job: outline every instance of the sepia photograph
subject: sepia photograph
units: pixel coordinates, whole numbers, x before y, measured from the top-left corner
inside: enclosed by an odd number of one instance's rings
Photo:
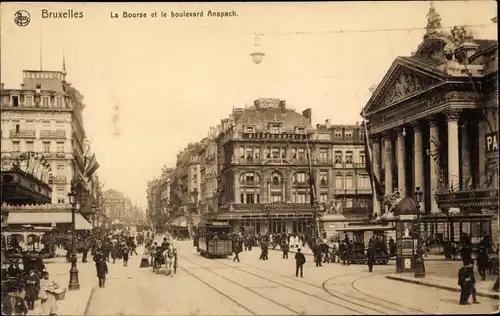
[[[496,314],[499,310],[498,33],[496,1],[461,1],[174,2],[4,2],[0,3],[1,235],[1,314],[39,316],[219,316]]]

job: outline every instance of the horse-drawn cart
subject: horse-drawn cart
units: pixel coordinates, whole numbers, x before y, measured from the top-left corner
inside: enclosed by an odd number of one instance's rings
[[[166,276],[170,275],[172,276],[176,274],[177,266],[177,254],[175,249],[171,248],[164,250],[160,248],[153,254],[153,272],[159,273],[160,268],[164,265],[166,269]]]

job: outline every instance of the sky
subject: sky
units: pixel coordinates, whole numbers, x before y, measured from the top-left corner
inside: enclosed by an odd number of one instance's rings
[[[430,2],[412,2],[204,3],[32,3],[1,3],[1,79],[6,88],[18,88],[22,81],[22,69],[62,70],[63,54],[66,60],[67,80],[84,95],[84,122],[87,135],[100,165],[98,175],[105,184],[104,189],[114,189],[123,193],[142,208],[146,208],[146,183],[160,174],[163,166],[175,166],[176,154],[188,144],[206,137],[210,126],[217,124],[231,113],[233,107],[244,107],[260,97],[281,98],[298,111],[311,107],[314,125],[329,119],[332,124],[354,124],[361,121],[359,114],[369,97],[369,87],[378,84],[397,56],[409,56],[421,43]],[[468,25],[476,38],[497,39],[497,27],[490,19],[496,15],[496,1],[435,1],[435,8],[441,16],[443,26]],[[42,19],[42,9],[52,12],[83,12],[83,19]],[[14,12],[24,10],[30,13],[31,21],[27,26],[19,27],[14,22]],[[204,12],[203,17],[171,18],[171,12]],[[236,11],[237,16],[224,18],[207,16],[209,11]],[[256,51],[266,53],[261,64],[254,64],[249,54]],[[123,18],[123,11],[131,13],[146,13],[148,18]],[[259,47],[255,47],[254,34],[260,34]],[[111,18],[116,12],[121,18]],[[167,17],[161,17],[162,11],[167,13]],[[112,122],[116,111],[118,119]],[[156,19],[150,16],[157,11]],[[113,135],[118,128],[119,136]]]

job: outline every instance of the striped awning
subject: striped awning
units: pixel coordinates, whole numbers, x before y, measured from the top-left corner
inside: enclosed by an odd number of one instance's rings
[[[41,224],[61,224],[68,223],[68,224],[72,222],[72,212],[10,212],[7,219],[7,224],[34,224],[32,225]],[[92,226],[82,215],[77,213],[75,216],[75,226],[76,230],[91,230]]]

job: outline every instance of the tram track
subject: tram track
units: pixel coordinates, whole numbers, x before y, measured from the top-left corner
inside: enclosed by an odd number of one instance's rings
[[[267,297],[261,294],[249,287],[240,284],[220,274],[213,271],[209,268],[202,265],[194,261],[181,256],[182,259],[195,265],[223,279],[228,281],[233,284],[235,284],[240,287],[251,292],[256,295],[269,301],[285,309],[291,311],[295,315],[301,315],[302,313],[274,300]],[[248,311],[254,315],[258,315],[246,307],[243,308]],[[239,306],[243,306],[242,304],[231,298],[232,301],[237,303]],[[198,279],[201,280],[201,278],[194,276]],[[204,280],[203,283],[208,284]],[[222,293],[218,289],[217,292]],[[229,297],[225,293],[224,296]],[[186,271],[188,269],[182,268]],[[189,274],[194,275],[189,272]],[[215,287],[209,286],[213,288]]]
[[[265,269],[244,263],[239,263],[237,264],[242,265],[289,279],[323,290],[331,296],[347,303],[363,307],[382,314],[388,314],[388,313],[377,308],[380,307],[384,309],[393,311],[397,314],[419,313],[424,314],[428,313],[419,309],[409,307],[386,300],[363,292],[357,288],[354,284],[363,279],[385,274],[386,273],[376,273],[358,278],[350,282],[350,288],[359,293],[372,299],[376,299],[384,304],[369,302],[361,298],[343,293],[332,293],[327,287],[327,283],[335,279],[358,274],[363,272],[348,273],[336,276],[328,279],[323,282],[322,287],[299,279],[284,275]],[[282,283],[267,279],[257,274],[247,271],[235,266],[217,260],[217,263],[227,266],[251,275],[274,283],[293,290],[301,292],[301,291]],[[366,307],[367,304],[374,305],[375,307]],[[316,298],[323,300],[325,299],[313,295]],[[397,307],[387,305],[383,303],[388,303]],[[331,301],[326,300],[327,302],[332,303]],[[308,295],[312,294],[303,292]],[[355,311],[360,313],[364,314],[359,311]],[[398,307],[404,308],[403,310]],[[341,306],[347,308],[349,307]]]
[[[225,266],[239,271],[253,276],[258,278],[275,284],[293,291],[329,304],[334,306],[343,308],[357,314],[364,315],[369,315],[373,312],[365,312],[360,310],[355,307],[351,307],[339,302],[334,302],[330,300],[320,296],[303,291],[280,282],[263,277],[259,275],[242,269],[219,261],[215,262]],[[361,304],[344,299],[338,298],[350,304],[356,305],[365,309],[377,312],[381,314],[386,314],[388,313],[375,309],[371,308],[367,308],[364,303]],[[209,268],[205,267],[204,268],[216,275],[233,283],[235,282],[218,273],[216,273]],[[181,257],[185,260],[194,264],[199,267],[203,267],[201,264],[188,259],[184,257]],[[284,306],[280,303],[278,303],[268,297],[264,296],[259,293],[258,295],[266,299],[274,302],[281,306]],[[310,284],[306,282],[301,282],[318,288],[322,288],[315,285]],[[244,287],[239,284],[242,287],[252,292],[255,292],[250,288]],[[275,274],[281,276],[281,275],[275,273],[264,269],[261,270]],[[301,312],[292,310],[295,314],[302,314]],[[291,310],[288,306],[287,309]],[[248,265],[250,267],[254,266]]]

